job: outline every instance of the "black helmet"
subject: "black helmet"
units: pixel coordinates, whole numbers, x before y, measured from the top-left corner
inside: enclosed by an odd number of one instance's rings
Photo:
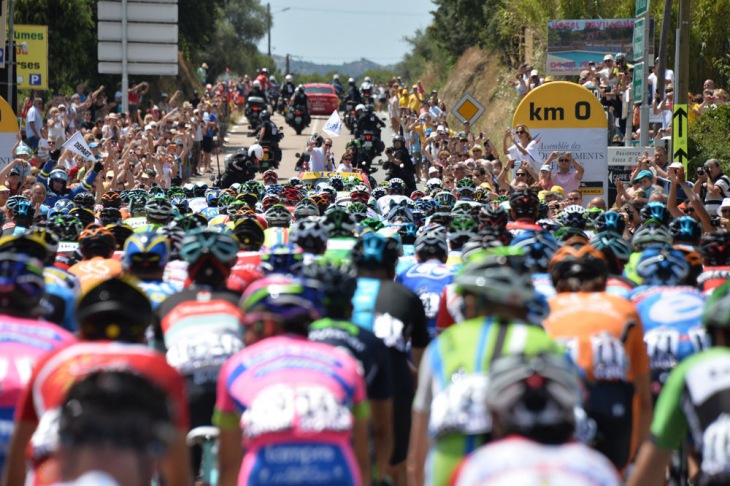
[[[537,194],[533,191],[528,189],[514,191],[512,194],[509,201],[511,210],[513,211],[516,219],[527,217],[536,218],[538,213],[539,201]]]
[[[267,121],[271,120],[270,119],[270,113],[267,111],[269,110],[262,110],[259,115],[260,120]]]

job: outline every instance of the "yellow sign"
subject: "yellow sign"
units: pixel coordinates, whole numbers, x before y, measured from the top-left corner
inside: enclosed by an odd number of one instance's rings
[[[13,110],[4,98],[0,97],[0,169],[4,167],[13,160],[12,153],[12,149],[16,142],[16,138],[19,130],[18,124],[18,120]]]
[[[306,172],[302,173],[301,178],[302,180],[321,179],[329,178],[333,176],[338,174],[344,178],[348,177],[353,176],[360,179],[362,178],[360,173],[352,172],[344,172],[326,171],[324,172]]]
[[[513,118],[513,126],[524,125],[531,129],[576,128],[606,128],[607,124],[605,113],[600,101],[587,89],[577,83],[565,82],[550,82],[539,87],[528,94],[520,103]]]
[[[466,92],[459,101],[454,106],[451,112],[460,122],[464,123],[468,122],[471,124],[475,123],[481,116],[484,113],[485,109],[476,99]]]
[[[14,38],[16,50],[17,74],[18,89],[33,89],[48,90],[48,26],[26,25],[14,25]]]
[[[687,145],[688,133],[688,113],[686,104],[675,104],[673,111],[672,134],[673,162],[681,162],[686,172],[688,160],[688,149]]]
[[[582,195],[601,195],[605,194],[603,188],[599,187],[589,187],[585,188],[580,188],[579,191],[580,191]]]

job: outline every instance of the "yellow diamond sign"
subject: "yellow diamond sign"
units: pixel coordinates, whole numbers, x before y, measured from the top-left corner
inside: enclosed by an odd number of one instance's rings
[[[454,106],[451,112],[461,123],[469,122],[471,124],[475,123],[481,116],[484,113],[485,109],[475,98],[468,93],[465,93],[459,101]]]

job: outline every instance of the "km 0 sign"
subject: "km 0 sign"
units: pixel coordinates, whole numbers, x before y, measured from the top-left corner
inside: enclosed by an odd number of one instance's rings
[[[565,108],[561,106],[539,106],[532,102],[529,104],[529,115],[530,121],[565,121]],[[573,115],[576,120],[587,120],[591,118],[591,104],[585,101],[575,102]]]

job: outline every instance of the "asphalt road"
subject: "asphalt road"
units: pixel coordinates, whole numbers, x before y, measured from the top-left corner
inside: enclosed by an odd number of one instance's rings
[[[313,133],[319,133],[327,139],[327,134],[321,131],[329,116],[313,116],[310,126],[303,131],[301,135],[297,135],[293,129],[286,124],[284,117],[278,114],[274,114],[271,119],[279,127],[283,128],[284,136],[280,144],[283,158],[278,171],[280,181],[285,181],[299,174],[294,169],[297,159],[296,154],[301,153],[306,149],[308,141]],[[231,125],[222,148],[218,157],[221,172],[224,170],[224,159],[226,154],[235,153],[239,148],[248,147],[254,143],[254,138],[247,136],[250,132],[247,121],[242,115],[237,123]],[[345,149],[346,144],[353,138],[346,127],[340,137],[332,137],[335,160],[338,162]],[[393,134],[388,122],[386,112],[379,112],[378,116],[386,122],[387,126],[382,129],[382,136],[386,146],[390,146]],[[203,181],[209,184],[209,176],[193,177],[193,182]],[[379,182],[384,176],[382,169],[373,175]],[[217,161],[214,153],[212,165],[217,174]],[[261,173],[256,178],[261,179]]]

